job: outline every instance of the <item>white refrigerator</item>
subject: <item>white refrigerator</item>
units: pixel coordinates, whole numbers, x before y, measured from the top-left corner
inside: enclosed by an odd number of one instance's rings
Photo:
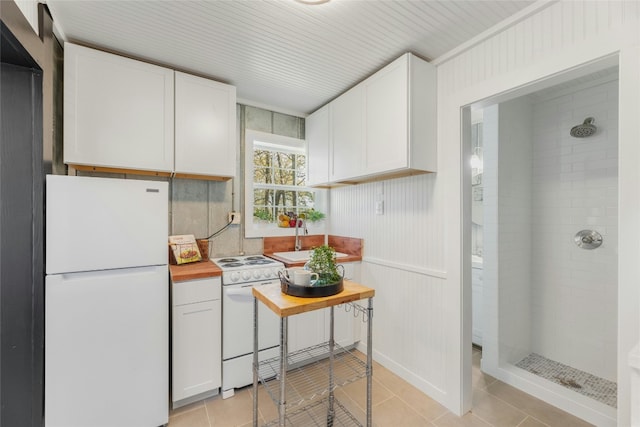
[[[168,183],[142,180],[48,175],[46,179],[45,379],[45,427],[156,427],[168,423],[169,326],[168,249]]]

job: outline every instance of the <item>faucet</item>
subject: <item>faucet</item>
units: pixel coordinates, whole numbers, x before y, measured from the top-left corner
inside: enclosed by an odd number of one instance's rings
[[[299,232],[298,230],[300,226],[300,224],[303,228],[304,235],[308,235],[308,229],[307,231],[306,221],[303,219],[296,219],[295,230],[295,242],[294,247],[295,251],[300,251],[302,247],[301,240],[299,236]]]

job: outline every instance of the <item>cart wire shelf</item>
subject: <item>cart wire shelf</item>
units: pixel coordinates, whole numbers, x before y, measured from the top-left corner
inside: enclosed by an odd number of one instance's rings
[[[329,389],[329,344],[327,342],[290,353],[287,358],[287,366],[286,380],[287,385],[286,408],[294,408],[306,403],[317,401],[328,396],[329,392],[365,377],[367,372],[366,362],[357,357],[354,353],[336,344],[334,345],[333,390]],[[279,403],[280,377],[280,356],[259,362],[258,378],[277,407]]]
[[[358,426],[362,427],[362,425],[336,398],[334,401],[334,412],[333,417],[329,417],[328,412],[329,405],[328,398],[324,398],[313,402],[296,410],[286,414],[285,421],[286,426],[351,426]],[[265,427],[271,427],[278,426],[279,420],[277,419],[265,424]]]

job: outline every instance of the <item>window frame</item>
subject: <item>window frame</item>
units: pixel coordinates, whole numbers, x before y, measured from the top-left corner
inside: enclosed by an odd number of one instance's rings
[[[292,228],[277,227],[277,222],[266,223],[258,220],[253,216],[254,206],[254,152],[256,142],[266,148],[290,147],[291,151],[305,154],[306,179],[308,179],[308,166],[309,158],[306,140],[274,134],[252,130],[245,130],[244,188],[245,210],[244,216],[245,232],[245,238],[288,236],[293,236],[296,231]],[[314,208],[326,214],[326,190],[305,186],[283,186],[278,189],[297,191],[301,192],[306,191],[314,193]],[[325,220],[315,222],[307,222],[307,227],[309,234],[325,234]]]

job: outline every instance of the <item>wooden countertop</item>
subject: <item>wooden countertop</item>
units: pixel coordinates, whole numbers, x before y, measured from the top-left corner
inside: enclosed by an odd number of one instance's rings
[[[265,253],[264,255],[268,257],[276,260],[282,262],[285,266],[287,268],[293,267],[304,266],[307,261],[303,261],[293,262],[277,256],[272,253]],[[338,264],[348,262],[355,262],[363,260],[361,256],[353,255],[347,255],[349,256],[336,258],[336,263]]]
[[[292,296],[282,293],[280,283],[275,283],[258,287],[252,289],[253,296],[270,308],[274,313],[280,317],[285,317],[350,302],[372,297],[375,295],[375,290],[354,282],[348,280],[344,280],[344,290],[336,295],[326,297],[314,298],[304,298]]]
[[[180,265],[171,265],[169,266],[172,282],[179,282],[203,278],[221,276],[222,274],[222,270],[210,260],[202,261]]]
[[[363,240],[358,238],[353,238],[328,235],[328,245],[334,248],[338,252],[348,254],[348,257],[341,257],[336,259],[337,263],[350,262],[357,262],[362,260]],[[283,237],[264,237],[264,255],[284,263],[286,268],[293,267],[304,266],[306,261],[293,262],[277,256],[273,253],[282,252],[293,251],[295,238],[290,236]],[[303,236],[302,240],[303,250],[312,249],[324,243],[324,236],[320,235],[312,235],[308,236]]]

